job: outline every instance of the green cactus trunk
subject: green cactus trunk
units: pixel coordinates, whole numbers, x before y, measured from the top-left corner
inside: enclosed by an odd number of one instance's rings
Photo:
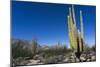
[[[36,54],[37,50],[37,42],[33,40],[32,43],[32,50],[33,56]]]
[[[78,55],[76,55],[79,59],[81,52],[83,52],[84,36],[84,32],[83,29],[84,31],[83,26],[83,22],[82,15],[82,11],[80,11],[80,24],[81,32],[78,30],[77,32],[76,22],[74,8],[73,4],[72,6],[72,10],[70,7],[69,10],[68,23],[69,36],[70,42],[70,47],[73,51],[74,49],[74,52]]]

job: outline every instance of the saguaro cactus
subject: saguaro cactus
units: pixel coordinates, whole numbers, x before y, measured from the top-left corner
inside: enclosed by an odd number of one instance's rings
[[[82,11],[80,11],[80,20],[81,32],[81,39],[82,45],[81,49],[82,47],[81,51],[85,50],[83,49],[84,39],[84,33],[83,20],[82,15]]]
[[[75,50],[76,52],[77,50],[77,40],[76,31],[76,27],[75,22],[72,21],[74,21],[72,15],[73,17],[71,10],[71,8],[69,8],[69,10],[68,23],[69,31],[70,43],[71,48]],[[74,44],[74,45],[73,46],[73,44]]]
[[[69,10],[68,23],[69,36],[70,42],[70,46],[72,50],[73,48],[73,50],[78,58],[79,58],[82,51],[83,51],[84,37],[84,32],[83,29],[84,31],[83,26],[83,22],[82,15],[82,11],[80,11],[80,25],[81,31],[78,30],[77,32],[76,22],[75,15],[74,7],[72,4],[72,10],[70,7]]]
[[[38,41],[34,40],[32,42],[32,50],[33,56],[36,54],[37,50],[37,42]]]

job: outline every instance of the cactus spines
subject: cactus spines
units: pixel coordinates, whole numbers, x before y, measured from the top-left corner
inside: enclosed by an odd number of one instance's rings
[[[79,30],[77,30],[76,23],[75,14],[74,7],[72,4],[72,10],[70,7],[69,10],[68,23],[69,37],[70,41],[70,45],[71,49],[73,49],[75,53],[76,53],[78,58],[80,57],[81,52],[83,52],[83,48],[84,38],[84,33],[83,29],[84,31],[83,26],[83,22],[82,15],[82,11],[80,11],[80,25],[81,31]]]

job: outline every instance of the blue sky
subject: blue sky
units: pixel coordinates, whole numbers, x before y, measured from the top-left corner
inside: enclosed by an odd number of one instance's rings
[[[13,1],[12,4],[12,30],[11,32],[12,38],[22,39],[29,40],[33,40],[31,39],[35,38],[37,39],[39,44],[42,45],[48,45],[50,46],[56,44],[58,42],[62,42],[60,43],[67,45],[65,44],[69,45],[68,28],[68,21],[67,17],[69,14],[68,10],[71,5],[67,4],[56,4],[44,3],[28,2],[17,1]],[[76,16],[77,27],[79,30],[80,26],[80,24],[79,13],[81,9],[83,12],[83,17],[84,31],[85,41],[88,45],[92,45],[95,44],[95,33],[96,29],[95,31],[96,21],[96,7],[94,6],[88,6],[74,5]]]

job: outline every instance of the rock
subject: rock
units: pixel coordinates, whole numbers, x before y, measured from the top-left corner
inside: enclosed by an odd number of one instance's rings
[[[85,59],[87,55],[85,54],[81,54],[81,57],[85,57]]]
[[[12,62],[11,66],[13,67],[17,66],[15,64],[15,60],[13,59],[12,58]]]
[[[74,63],[77,61],[75,59],[71,59],[71,62]]]
[[[24,57],[24,60],[26,60],[30,59],[30,57]]]
[[[84,57],[80,57],[80,60],[83,62],[87,61],[86,60],[86,58]]]
[[[21,57],[17,57],[19,58],[15,59],[16,62],[21,62],[19,61],[25,60]]]
[[[35,65],[32,63],[27,63],[29,64],[25,64],[28,65]]]
[[[29,64],[28,62],[27,65],[31,65],[40,63],[40,60],[29,60]]]
[[[66,58],[62,61],[65,63],[67,63],[69,60],[69,58]]]
[[[40,57],[39,55],[35,55],[34,57],[33,55],[33,59],[36,60]]]
[[[25,65],[30,61],[25,61],[25,60],[21,62],[20,61],[20,65]]]
[[[91,59],[93,61],[97,60],[96,59],[96,56],[92,56]]]
[[[90,55],[93,56],[97,55],[96,54],[95,52],[91,51]]]
[[[45,61],[43,57],[39,55],[36,55],[32,58],[35,60],[40,60],[40,62],[44,62]]]
[[[91,55],[88,55],[87,58],[90,59],[91,59]]]
[[[38,57],[38,60],[40,60],[40,62],[44,62],[46,60],[42,57]]]
[[[18,65],[23,64],[21,62],[25,60],[21,57],[19,57],[15,59],[15,64]]]
[[[63,55],[58,55],[60,56],[56,56],[56,59],[59,61],[57,62],[62,61],[63,61],[64,57]]]
[[[69,57],[72,59],[75,59],[75,57],[73,56]]]
[[[57,57],[53,56],[53,57],[46,58],[44,63],[47,64],[53,64],[58,62],[58,61]]]
[[[81,61],[77,58],[76,57],[76,62],[80,62]]]
[[[30,60],[31,63],[39,63],[41,61],[39,60]]]
[[[87,62],[90,62],[91,60],[92,59],[87,59]]]

